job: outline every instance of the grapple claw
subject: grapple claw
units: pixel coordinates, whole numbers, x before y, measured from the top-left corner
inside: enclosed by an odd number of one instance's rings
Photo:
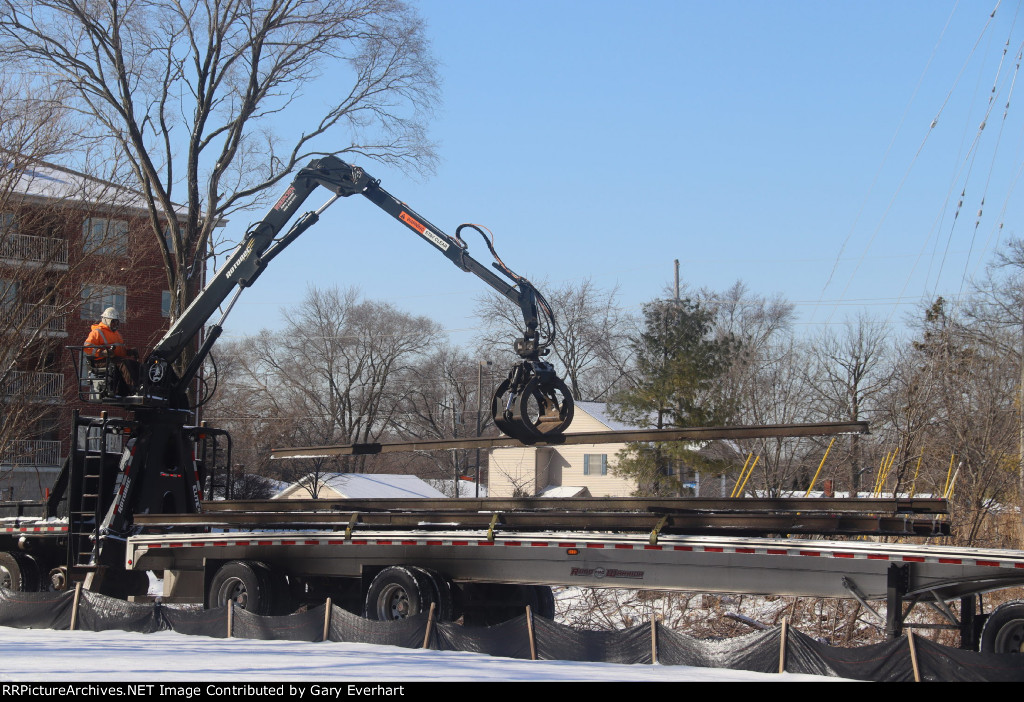
[[[560,437],[571,423],[574,411],[574,403],[570,392],[564,382],[555,375],[553,367],[548,363],[540,361],[524,361],[514,367],[506,380],[500,384],[492,398],[492,417],[498,429],[507,435],[525,443],[532,443]]]

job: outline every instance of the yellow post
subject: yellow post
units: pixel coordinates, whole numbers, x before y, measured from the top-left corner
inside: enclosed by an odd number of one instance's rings
[[[955,472],[954,472],[946,490],[943,496],[947,500],[950,498],[954,488],[956,480],[959,474],[960,469],[964,463],[960,462],[957,467]]]
[[[888,464],[882,477],[882,481],[879,487],[879,496],[882,496],[886,482],[888,481],[888,477],[891,473],[892,468],[899,450],[898,446],[893,452]]]
[[[747,468],[750,461],[753,456],[752,450],[748,455],[735,484],[732,492],[730,495],[731,498],[736,496],[736,493],[742,480]]]
[[[739,489],[737,497],[741,497],[746,484],[752,474],[754,469],[759,461],[760,455],[758,455],[755,459],[748,472],[742,484]]]
[[[825,452],[817,470],[805,494],[805,498],[809,496],[823,467],[831,449],[837,437],[833,437],[828,446],[826,452]]]
[[[916,466],[914,475],[911,486],[909,492],[909,497],[913,497],[915,492],[916,486],[916,481],[918,477],[920,467],[923,457],[923,452],[921,456],[920,455]]]
[[[876,476],[871,493],[871,496],[877,496],[882,474],[884,472],[884,468],[889,458],[890,454],[888,451],[880,462],[879,470]]]
[[[953,470],[953,466],[955,458],[955,454],[951,454],[951,458],[949,468],[947,474],[947,478],[945,486],[943,492],[944,497],[947,497],[950,487],[951,477]]]

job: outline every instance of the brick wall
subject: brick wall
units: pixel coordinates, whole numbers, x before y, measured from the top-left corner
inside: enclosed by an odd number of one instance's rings
[[[70,448],[71,412],[76,409],[92,416],[106,409],[112,417],[124,415],[116,408],[85,403],[78,398],[79,386],[71,355],[64,347],[83,344],[92,324],[99,321],[99,311],[113,303],[124,308],[120,332],[130,347],[137,347],[142,359],[167,330],[169,319],[163,314],[164,292],[168,288],[159,245],[145,217],[134,214],[105,212],[81,206],[62,205],[57,208],[43,204],[19,207],[13,214],[26,224],[21,233],[59,238],[67,242],[67,265],[62,269],[49,272],[41,289],[39,272],[32,272],[33,284],[25,287],[24,294],[37,301],[45,287],[53,288],[59,298],[73,303],[71,311],[64,319],[65,335],[53,334],[45,353],[56,356],[47,369],[64,374],[64,400],[46,411],[57,420],[58,429],[46,436],[58,435],[61,442],[61,456],[66,457]],[[13,498],[39,500],[57,472],[20,466],[13,472],[5,469],[0,477],[0,499]],[[82,300],[83,287],[95,291],[102,289],[114,296]],[[7,259],[0,267],[9,276],[19,275],[18,266]],[[108,233],[97,239],[94,228],[85,226],[86,220]],[[100,227],[98,220],[117,221],[117,225]],[[29,270],[24,263],[19,274],[28,276]],[[39,217],[44,210],[49,216]]]

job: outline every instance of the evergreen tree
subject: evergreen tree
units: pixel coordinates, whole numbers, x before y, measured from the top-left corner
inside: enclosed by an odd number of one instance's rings
[[[612,403],[611,412],[617,419],[641,427],[662,428],[724,425],[736,415],[737,406],[723,391],[723,379],[741,355],[742,345],[731,335],[715,335],[714,314],[696,301],[687,299],[649,302],[644,308],[644,329],[632,342],[636,367],[636,381],[633,388],[618,394]],[[673,443],[635,444],[621,452],[615,472],[637,481],[637,494],[650,495],[682,494],[681,475],[682,461],[692,468],[703,461],[686,444]]]

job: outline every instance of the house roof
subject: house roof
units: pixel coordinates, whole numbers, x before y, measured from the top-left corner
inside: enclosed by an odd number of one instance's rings
[[[14,191],[26,199],[47,202],[56,200],[93,206],[99,205],[111,209],[127,209],[139,213],[147,212],[147,201],[143,194],[134,189],[50,163],[39,162],[22,169],[22,176],[14,186]],[[175,204],[178,216],[184,216],[186,209],[183,205]],[[226,225],[227,219],[217,221],[216,226],[221,227]]]
[[[128,208],[141,211],[145,209],[145,201],[141,194],[128,188],[56,165],[41,162],[22,169],[20,177],[14,187],[15,192],[27,198],[48,201],[57,200],[94,205],[100,203],[115,208]]]
[[[550,485],[538,493],[537,497],[550,498],[590,497],[589,489],[584,486],[566,486]]]
[[[444,494],[431,487],[417,476],[400,474],[375,474],[331,473],[318,476],[320,483],[329,487],[347,498],[445,498]],[[312,480],[314,475],[308,475],[274,496],[279,497],[296,487],[300,487]]]
[[[595,402],[576,402],[575,407],[582,410],[599,422],[603,424],[611,430],[632,430],[641,429],[641,427],[620,422],[614,419],[608,414],[607,407],[607,403]]]
[[[459,497],[468,498],[476,498],[477,486],[475,481],[465,480],[460,480],[456,481],[459,492]],[[430,479],[425,481],[428,485],[437,489],[443,492],[444,496],[448,496],[451,492],[451,486],[453,481],[450,479]],[[480,497],[487,497],[487,488],[486,484],[481,483],[479,487]]]

